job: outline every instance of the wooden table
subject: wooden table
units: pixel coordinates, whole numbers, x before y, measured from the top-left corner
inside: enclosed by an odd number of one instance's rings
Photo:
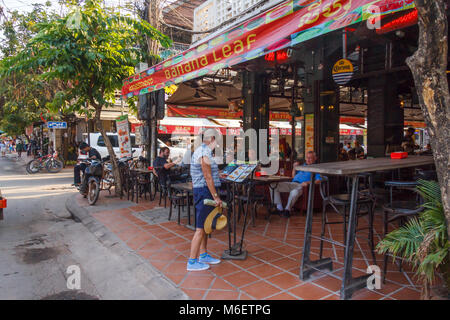
[[[356,203],[359,184],[358,174],[363,173],[388,170],[392,170],[411,167],[417,167],[434,164],[434,160],[432,156],[410,156],[405,159],[380,158],[363,160],[354,160],[339,162],[316,164],[306,166],[302,166],[301,170],[307,172],[311,172],[311,189],[308,196],[308,203],[304,242],[300,274],[300,279],[305,280],[309,278],[311,274],[322,269],[328,269],[332,270],[332,259],[328,258],[312,261],[310,259],[311,237],[322,239],[312,235],[312,226],[315,179],[316,174],[343,176],[349,176],[352,180],[351,202],[349,216],[349,222],[345,246],[344,267],[344,274],[340,294],[341,299],[349,299],[354,292],[362,288],[366,287],[369,275],[355,278],[352,277],[352,269],[353,255],[356,227]]]
[[[187,197],[188,209],[187,207],[188,213],[188,224],[184,226],[190,229],[195,231],[196,227],[196,221],[195,204],[194,207],[194,225],[191,225],[190,212],[190,194],[193,194],[193,187],[192,182],[186,182],[184,183],[178,183],[172,184],[171,183],[170,188],[178,190],[187,193]]]

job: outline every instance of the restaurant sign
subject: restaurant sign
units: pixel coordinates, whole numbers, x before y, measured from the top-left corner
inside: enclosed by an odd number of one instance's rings
[[[354,69],[353,65],[349,60],[345,59],[341,59],[333,66],[332,73],[333,80],[339,85],[344,85],[348,83],[352,78],[354,73]]]
[[[285,2],[272,9],[257,16],[209,40],[174,57],[164,61],[140,73],[125,80],[122,89],[122,96],[126,98],[158,90],[171,85],[180,83],[244,62],[284,49],[344,27],[378,16],[386,14],[414,8],[414,2],[410,0],[296,0]],[[387,9],[385,10],[373,10],[374,6]]]

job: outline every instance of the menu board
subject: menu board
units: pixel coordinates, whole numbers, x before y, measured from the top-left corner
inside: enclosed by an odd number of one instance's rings
[[[229,164],[228,166],[224,168],[222,173],[225,174],[229,175],[230,174],[238,167],[237,165],[233,163],[234,164]]]
[[[124,115],[116,119],[116,124],[118,135],[118,140],[120,151],[120,157],[131,157],[132,155],[131,141],[130,137],[128,121],[128,115]]]
[[[231,174],[230,173],[226,179],[230,181],[237,182],[239,183],[244,181],[253,171],[256,167],[256,165],[239,165]]]
[[[305,133],[305,154],[309,152],[310,151],[314,151],[314,114],[306,114],[305,119],[305,128],[306,126]]]

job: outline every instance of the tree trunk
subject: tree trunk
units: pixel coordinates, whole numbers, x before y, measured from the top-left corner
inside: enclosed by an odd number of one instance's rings
[[[116,196],[120,196],[122,192],[122,185],[120,173],[117,162],[116,156],[111,143],[108,137],[107,136],[100,118],[101,111],[101,107],[96,107],[95,120],[97,127],[102,135],[110,157],[113,169],[113,172],[115,184],[115,192]]]
[[[161,10],[162,6],[162,0],[150,0],[147,4],[145,19],[155,28],[159,31],[162,31],[162,27],[160,22],[160,18],[162,14]],[[145,121],[149,128],[150,138],[150,144],[146,146],[147,159],[148,159],[152,165],[156,158],[157,142],[157,119],[153,117],[152,119]],[[159,62],[158,56],[159,56],[160,45],[159,41],[147,37],[147,41],[148,53],[152,56],[148,62],[149,66],[153,66]],[[155,192],[153,191],[154,185],[152,182],[151,187],[151,192]],[[156,109],[155,112],[150,112],[151,115],[156,115]],[[152,174],[151,178],[153,182],[154,177]]]
[[[417,51],[406,61],[412,72],[421,107],[428,129],[442,195],[442,199],[448,228],[450,225],[450,179],[449,175],[450,143],[450,97],[447,77],[448,41],[448,27],[445,0],[415,0],[419,18],[419,46]],[[450,228],[446,229],[450,239]]]
[[[162,0],[150,0],[147,5],[147,20],[153,27],[159,31],[161,31],[161,25],[160,20],[162,4],[161,5]],[[160,44],[159,41],[148,37],[147,40],[148,49],[149,53],[153,55],[153,56],[149,62],[150,66],[155,64],[159,61],[155,58],[159,55]]]

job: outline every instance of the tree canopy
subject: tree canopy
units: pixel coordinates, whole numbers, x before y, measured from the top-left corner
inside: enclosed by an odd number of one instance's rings
[[[49,113],[45,106],[50,100],[57,87],[55,81],[47,83],[38,78],[39,70],[33,70],[29,72],[13,72],[6,74],[9,59],[25,48],[27,44],[38,31],[37,27],[39,23],[51,21],[57,17],[57,14],[49,9],[50,3],[45,5],[39,4],[33,5],[33,9],[29,12],[22,13],[17,11],[12,11],[7,18],[2,21],[0,28],[3,38],[0,42],[0,88],[0,126],[8,133],[12,135],[18,135],[23,133],[26,127],[36,121],[40,121],[40,116]]]

